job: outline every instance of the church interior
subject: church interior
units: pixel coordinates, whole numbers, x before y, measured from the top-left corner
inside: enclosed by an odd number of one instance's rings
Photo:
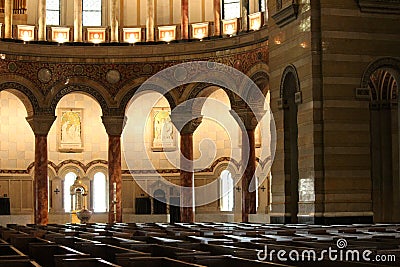
[[[320,252],[333,248],[345,253],[348,248],[371,252],[374,264],[368,260],[340,259],[340,266],[395,266],[400,259],[400,160],[398,86],[400,79],[400,0],[140,0],[0,0],[0,266],[210,266],[332,266],[339,263]],[[322,258],[316,263],[309,254],[300,260],[288,251],[311,253],[310,249]],[[269,249],[292,255],[267,254]]]

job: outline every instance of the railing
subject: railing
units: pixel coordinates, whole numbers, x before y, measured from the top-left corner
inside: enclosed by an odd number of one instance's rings
[[[159,25],[154,29],[155,37],[154,43],[185,42],[195,40],[204,40],[223,37],[231,37],[243,33],[239,31],[241,22],[241,18],[234,18],[236,19],[224,20],[221,21],[221,33],[215,37],[215,28],[213,22],[194,23],[189,25],[189,40],[180,40],[181,32],[180,25]],[[110,27],[83,27],[83,43],[92,43],[96,44],[105,43],[110,43],[111,30]],[[63,43],[68,43],[73,42],[73,26],[54,26],[48,25],[46,31],[46,39],[48,42]],[[138,27],[125,27],[119,29],[119,43],[132,43],[142,44],[149,43],[146,39],[146,28]],[[37,25],[13,25],[13,31],[12,38],[26,42],[37,41],[38,31]],[[256,31],[265,26],[264,16],[264,12],[258,12],[249,15],[249,19],[248,28],[244,31]],[[124,33],[131,29],[136,30],[138,38],[132,41],[128,39]],[[3,36],[2,31],[2,26],[0,23],[0,38]],[[135,33],[128,36],[135,36]]]
[[[26,0],[14,0],[13,5],[13,14],[26,14],[27,9],[26,6]],[[0,0],[0,13],[4,13],[4,11],[5,7],[4,0]]]

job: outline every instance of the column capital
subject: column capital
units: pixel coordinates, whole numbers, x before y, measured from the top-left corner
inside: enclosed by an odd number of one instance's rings
[[[253,130],[257,127],[258,123],[257,117],[261,118],[265,111],[258,110],[256,111],[249,110],[251,109],[244,108],[236,109],[234,108],[230,110],[231,114],[238,123],[242,122],[247,131],[248,130]],[[254,113],[256,112],[257,114]]]
[[[102,116],[102,121],[106,129],[107,134],[110,136],[121,136],[123,130],[125,126],[127,119],[127,117],[125,116]]]
[[[202,121],[202,116],[194,116],[190,113],[171,112],[171,119],[173,123],[178,130],[181,134],[193,134],[194,132],[201,123]]]
[[[52,125],[56,118],[56,116],[52,115],[36,114],[26,118],[27,121],[31,127],[35,135],[42,135],[47,136],[48,133]]]

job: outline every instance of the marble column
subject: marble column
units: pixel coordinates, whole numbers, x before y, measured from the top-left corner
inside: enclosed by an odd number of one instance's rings
[[[34,191],[35,207],[34,220],[35,224],[46,225],[48,222],[48,173],[47,164],[48,160],[47,147],[47,135],[35,135],[35,151],[34,174]]]
[[[256,190],[258,190],[258,185],[254,184],[255,182],[256,157],[255,154],[255,129],[257,125],[257,121],[254,113],[250,110],[245,108],[239,107],[235,107],[231,112],[232,115],[239,124],[245,127],[241,129],[242,133],[242,149],[242,159],[243,164],[247,159],[247,164],[239,167],[244,169],[241,180],[242,204],[242,222],[248,222],[249,218],[249,214],[256,214]],[[261,113],[263,109],[260,109],[260,115]]]
[[[110,25],[111,31],[110,42],[118,42],[119,40],[119,23],[118,19],[119,9],[119,0],[111,0],[110,5]]]
[[[12,38],[12,27],[13,9],[13,0],[5,0],[4,7],[4,25],[5,23],[4,30],[4,37],[7,38]]]
[[[116,222],[122,222],[122,183],[121,160],[121,145],[120,136],[109,136],[108,159],[109,185],[109,223]]]
[[[81,42],[83,41],[82,34],[82,0],[74,0],[74,42]]]
[[[245,32],[248,31],[248,23],[249,7],[249,0],[241,0],[241,23],[240,30],[241,32]]]
[[[147,10],[146,29],[146,41],[155,41],[154,30],[154,12],[155,14],[154,0],[147,0]]]
[[[121,159],[121,136],[126,119],[125,116],[103,116],[102,120],[109,138],[108,157],[109,188],[109,214],[108,219],[109,223],[118,222],[122,222],[122,182]]]
[[[214,6],[214,36],[220,36],[221,34],[221,4],[220,0],[214,0],[213,4]]]
[[[189,223],[194,222],[195,218],[194,211],[194,180],[193,157],[193,132],[181,132],[181,138],[180,142],[181,150],[181,162],[180,179],[182,188],[181,193],[181,208],[180,212],[181,218],[181,222]]]
[[[38,11],[38,34],[38,40],[41,41],[46,41],[46,0],[39,0]]]
[[[248,222],[249,214],[256,214],[256,192],[258,185],[254,185],[250,186],[253,178],[255,174],[256,163],[255,148],[255,140],[254,129],[248,129],[242,133],[242,140],[248,139],[248,143],[242,141],[242,145],[248,145],[249,147],[248,151],[242,149],[242,161],[246,157],[248,157],[248,162],[242,177],[242,222]],[[255,178],[253,182],[255,182]]]
[[[189,39],[189,22],[188,5],[188,0],[181,0],[181,39]]]
[[[48,162],[47,139],[47,135],[56,117],[52,115],[34,115],[26,118],[31,127],[35,135],[35,151],[34,174],[34,220],[35,224],[44,225],[48,223]]]

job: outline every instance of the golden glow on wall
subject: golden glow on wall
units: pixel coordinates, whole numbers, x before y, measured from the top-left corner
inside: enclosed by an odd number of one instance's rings
[[[129,43],[134,44],[132,43],[140,42],[142,38],[141,37],[141,28],[123,28],[123,41]]]
[[[31,25],[19,25],[17,26],[18,32],[18,39],[22,40],[25,42],[34,40],[35,36],[34,34],[35,28],[35,26]]]
[[[158,37],[160,41],[162,41],[169,42],[176,39],[176,26],[159,26],[158,29],[159,35]]]
[[[96,44],[105,42],[105,28],[87,28],[87,39],[88,41]]]
[[[51,28],[52,34],[52,41],[57,41],[55,42],[61,43],[68,42],[69,40],[69,38],[70,28],[66,27],[53,27]]]
[[[236,35],[238,27],[238,22],[237,18],[233,18],[235,19],[225,20],[222,21],[223,29],[223,34],[226,35],[233,36],[231,35]]]
[[[249,27],[250,29],[256,31],[254,30],[259,30],[262,24],[262,19],[261,12],[257,12],[249,15]]]
[[[199,39],[201,40],[202,39],[206,37],[208,37],[208,22],[204,23],[198,23],[192,24],[192,38]]]

